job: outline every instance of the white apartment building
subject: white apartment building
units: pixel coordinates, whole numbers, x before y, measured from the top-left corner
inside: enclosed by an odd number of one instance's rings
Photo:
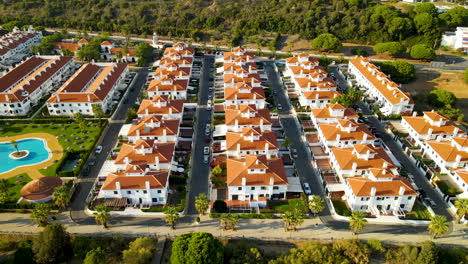
[[[452,137],[450,141],[441,141],[433,140],[427,141],[423,148],[425,149],[424,153],[430,157],[437,165],[441,169],[442,173],[448,173],[452,170],[462,169],[468,167],[468,135],[463,137]]]
[[[75,64],[72,57],[48,56],[34,56],[29,58],[2,76],[0,76],[0,116],[11,116],[26,115],[42,98],[55,89],[67,78],[75,68]]]
[[[129,142],[133,143],[139,140],[154,140],[155,143],[165,143],[172,142],[176,143],[178,135],[180,122],[179,120],[171,120],[165,119],[161,116],[156,116],[150,115],[140,119],[135,119],[130,127],[127,135]]]
[[[42,32],[38,32],[34,30],[32,26],[28,26],[30,27],[25,31],[20,31],[16,26],[12,32],[6,34],[0,37],[0,64],[9,65],[16,62],[21,60],[25,55],[30,54],[30,46],[34,44],[38,44],[42,38]]]
[[[455,46],[454,44],[455,49],[461,49],[464,51],[462,52],[468,53],[468,27],[457,27],[455,34]]]
[[[137,140],[134,144],[128,143],[122,144],[121,148],[114,162],[117,172],[124,171],[130,166],[142,166],[145,171],[152,171],[171,170],[173,169],[172,165],[175,146],[175,143],[158,143],[153,140]]]
[[[265,155],[269,160],[273,157],[278,157],[279,146],[276,137],[276,133],[271,131],[262,131],[258,128],[243,128],[241,133],[235,132],[227,132],[226,135],[225,147],[226,151],[226,156],[229,158],[240,158],[247,155]]]
[[[110,111],[118,99],[117,91],[122,90],[126,87],[124,80],[129,71],[128,65],[120,63],[89,63],[84,65],[47,100],[46,104],[50,115],[73,115],[76,113],[80,113],[84,115],[94,115],[92,105],[96,104],[100,106],[104,112]]]
[[[414,103],[410,94],[402,91],[399,85],[390,80],[378,67],[373,64],[367,59],[363,57],[361,57],[349,60],[348,71],[354,75],[359,86],[366,88],[365,97],[375,100],[377,105],[380,105],[380,109],[383,115],[400,114],[409,115],[413,112]]]
[[[461,136],[466,135],[466,132],[459,128],[455,123],[439,113],[434,111],[423,112],[423,116],[417,116],[414,112],[412,116],[406,116],[402,117],[401,125],[407,130],[411,138],[419,145],[423,145],[423,142],[427,140],[449,140],[455,136]]]
[[[329,104],[322,108],[317,108],[311,109],[311,115],[310,113],[311,120],[316,127],[320,124],[332,124],[336,123],[341,119],[358,121],[359,116],[353,108],[347,108],[340,104]]]
[[[139,57],[136,54],[136,49],[134,48],[129,48],[125,49],[121,47],[117,47],[113,42],[106,40],[100,44],[101,52],[101,58],[105,60],[110,61],[117,60],[118,58],[117,54],[120,52],[121,57],[119,61],[119,62],[128,63],[136,63]]]
[[[156,95],[163,96],[167,95],[172,99],[178,99],[185,100],[187,97],[188,80],[184,79],[177,79],[173,76],[167,75],[160,78],[161,79],[152,80],[149,85],[147,91],[150,98],[154,97]]]
[[[183,115],[184,100],[170,99],[168,95],[156,95],[149,99],[143,99],[137,111],[138,118],[143,118],[149,115],[161,115],[165,119],[170,119],[181,120]]]
[[[317,125],[318,137],[325,147],[327,153],[329,153],[331,147],[346,148],[351,148],[357,144],[366,144],[375,145],[376,138],[373,135],[369,130],[365,124],[359,123],[353,120],[339,119],[336,124],[321,124]]]
[[[272,131],[272,126],[271,117],[268,109],[257,109],[256,105],[251,105],[243,104],[241,105],[233,105],[225,109],[225,120],[226,130],[232,132],[241,132],[245,128],[258,128],[262,131]]]

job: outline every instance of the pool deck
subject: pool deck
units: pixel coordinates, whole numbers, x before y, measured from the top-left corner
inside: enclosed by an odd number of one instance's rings
[[[12,140],[19,140],[31,138],[35,138],[44,139],[47,143],[47,147],[51,152],[52,155],[50,159],[33,165],[25,166],[20,167],[4,173],[0,173],[0,179],[4,179],[12,177],[23,173],[27,173],[31,179],[36,179],[45,177],[39,170],[47,167],[53,164],[55,160],[60,160],[63,156],[63,149],[56,137],[50,134],[46,133],[27,133],[29,134],[18,135],[16,136],[0,137],[0,143],[9,142]]]

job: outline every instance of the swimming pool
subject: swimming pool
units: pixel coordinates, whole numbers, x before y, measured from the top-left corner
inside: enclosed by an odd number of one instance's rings
[[[18,146],[18,150],[25,150],[29,151],[28,156],[20,159],[14,159],[9,156],[11,153],[17,150],[8,142],[4,142],[0,143],[0,174],[15,169],[19,167],[31,165],[43,162],[51,158],[51,154],[44,140],[35,138],[30,138],[28,139],[16,140]]]

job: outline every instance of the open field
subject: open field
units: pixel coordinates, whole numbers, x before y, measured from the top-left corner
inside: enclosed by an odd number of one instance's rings
[[[413,82],[403,85],[403,90],[410,92],[414,96],[418,96],[425,95],[434,89],[443,89],[451,92],[455,94],[458,99],[456,107],[460,109],[465,115],[465,117],[468,117],[468,84],[464,84],[464,79],[463,72],[455,71],[429,70],[417,70],[416,75],[417,79]]]

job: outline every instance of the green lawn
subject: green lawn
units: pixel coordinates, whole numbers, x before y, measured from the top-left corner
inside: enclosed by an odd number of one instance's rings
[[[416,200],[414,205],[413,207],[413,211],[410,213],[406,213],[406,215],[404,219],[409,220],[430,220],[431,216],[431,215],[425,206],[418,200]]]
[[[24,185],[32,180],[26,173],[24,173],[7,179],[10,184],[9,193],[10,202],[16,202],[20,197],[20,191],[21,189]],[[21,178],[17,178],[18,176],[22,176]]]
[[[286,201],[270,201],[269,203],[269,207],[274,210],[275,213],[283,213],[287,211],[291,211],[295,209],[306,210],[306,208],[302,199],[290,199]]]
[[[332,202],[334,207],[337,214],[344,216],[351,216],[351,211],[346,205],[344,201],[337,200],[333,200]]]

